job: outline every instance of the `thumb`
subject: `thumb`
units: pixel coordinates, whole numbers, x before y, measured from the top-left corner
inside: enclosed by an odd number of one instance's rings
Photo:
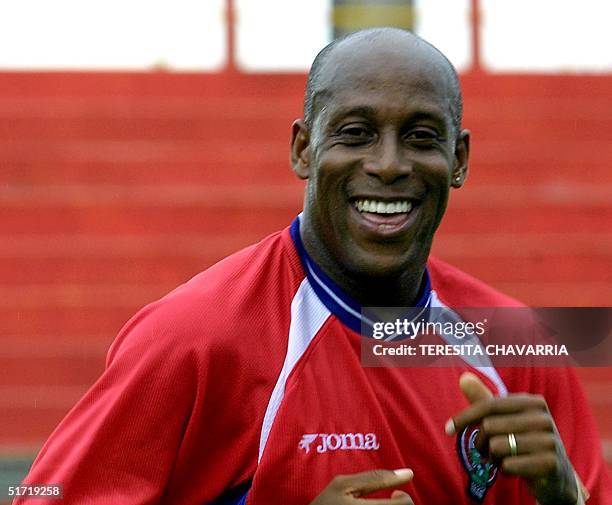
[[[337,483],[349,494],[359,497],[377,491],[395,487],[399,487],[409,482],[413,477],[413,470],[404,468],[393,471],[387,470],[374,470],[336,478]]]
[[[469,402],[471,404],[493,397],[493,393],[489,389],[476,375],[470,372],[464,372],[460,377],[459,382],[459,386],[463,394]]]
[[[476,375],[470,372],[465,372],[460,376],[459,383],[459,387],[463,394],[470,404],[473,404],[493,397],[493,393],[488,388]],[[445,430],[448,435],[454,435],[456,432],[456,427],[453,418],[450,418],[445,425]],[[479,440],[477,440],[477,445],[480,445]]]
[[[392,500],[393,499],[402,497],[409,496],[406,492],[398,490],[394,490],[391,495]]]
[[[411,498],[409,494],[403,491],[396,490],[392,492],[391,497],[392,503],[399,505],[415,505]]]

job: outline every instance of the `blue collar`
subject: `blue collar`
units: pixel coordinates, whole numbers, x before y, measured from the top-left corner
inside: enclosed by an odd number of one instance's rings
[[[299,216],[291,223],[290,233],[299,256],[302,266],[311,285],[320,300],[341,322],[357,333],[361,333],[363,324],[371,327],[372,321],[362,315],[362,307],[331,280],[307,253],[303,244],[300,233],[300,218]],[[423,275],[423,285],[419,298],[413,307],[428,307],[431,299],[431,286],[428,272],[426,268]]]

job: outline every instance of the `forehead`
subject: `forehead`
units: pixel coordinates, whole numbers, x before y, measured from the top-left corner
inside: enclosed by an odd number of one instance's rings
[[[453,90],[448,68],[428,51],[420,50],[409,51],[404,47],[383,46],[361,47],[352,48],[340,48],[331,55],[323,68],[320,88],[324,104],[331,114],[337,114],[350,109],[364,107],[381,114],[404,114],[412,113],[433,114],[450,121],[452,116],[452,104]]]

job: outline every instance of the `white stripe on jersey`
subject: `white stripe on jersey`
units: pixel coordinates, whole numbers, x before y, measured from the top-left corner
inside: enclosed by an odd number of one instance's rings
[[[291,320],[289,332],[287,352],[284,363],[270,398],[264,417],[260,438],[258,462],[261,460],[270,431],[283,398],[287,379],[293,369],[308,347],[313,338],[319,331],[331,313],[319,299],[309,283],[308,278],[304,278],[297,291],[291,303]]]
[[[507,396],[508,393],[507,388],[497,371],[493,366],[488,356],[484,356],[460,355],[464,362],[484,375],[496,386],[499,396]],[[462,321],[461,316],[444,304],[438,297],[436,293],[432,289],[431,298],[431,307],[445,309],[438,317],[448,318],[449,321],[457,322]],[[480,341],[476,335],[464,338],[462,343],[467,344],[480,344]],[[451,335],[442,335],[441,337],[450,344],[457,345],[458,339]]]

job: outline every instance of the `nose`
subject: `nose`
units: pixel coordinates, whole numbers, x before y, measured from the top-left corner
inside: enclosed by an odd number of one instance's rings
[[[400,142],[395,132],[389,132],[380,137],[379,141],[364,165],[367,174],[378,179],[385,184],[390,184],[401,178],[407,177],[411,170],[411,166],[409,161],[405,156]]]

